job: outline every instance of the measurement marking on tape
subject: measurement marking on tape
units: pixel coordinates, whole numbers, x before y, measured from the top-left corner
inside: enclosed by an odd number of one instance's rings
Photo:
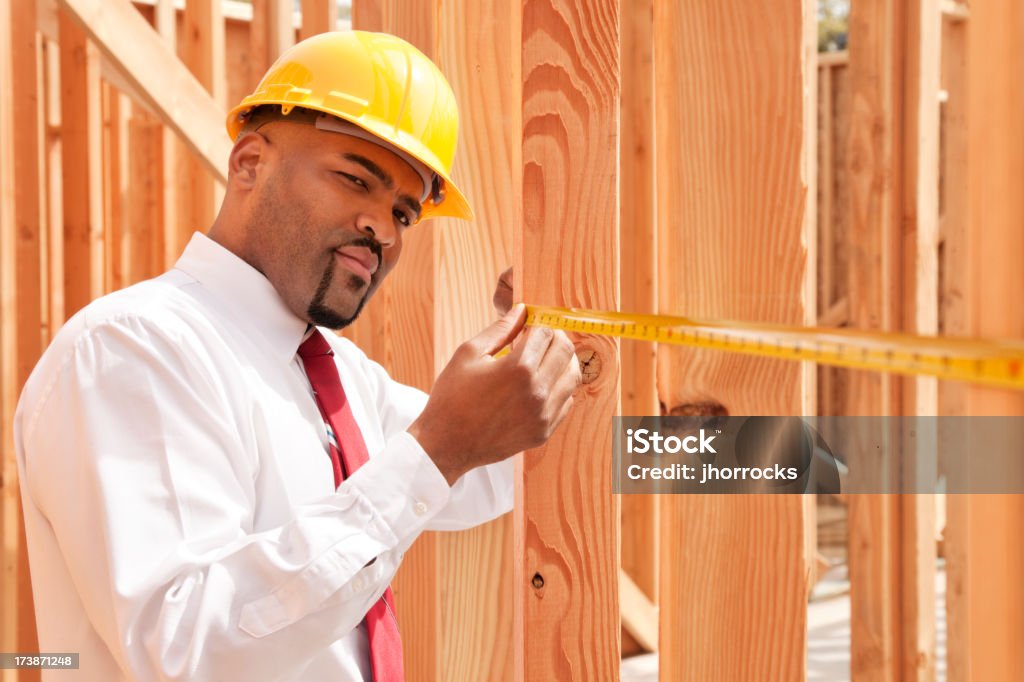
[[[855,330],[700,320],[689,318],[538,306],[527,306],[527,323],[575,332],[721,350],[757,356],[816,362],[824,365],[910,375],[928,375],[940,378],[1024,390],[1024,342],[944,337],[927,337]]]

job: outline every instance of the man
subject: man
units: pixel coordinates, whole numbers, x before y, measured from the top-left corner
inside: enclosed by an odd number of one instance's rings
[[[391,36],[351,32],[318,35],[288,50],[227,121],[234,144],[225,199],[208,236],[196,232],[174,270],[98,300],[73,317],[56,336],[25,386],[15,419],[15,434],[41,651],[81,652],[81,670],[64,674],[77,680],[401,680],[401,648],[388,585],[404,553],[423,529],[462,529],[493,518],[512,507],[511,454],[544,442],[567,412],[580,376],[572,345],[562,333],[523,327],[524,311],[519,306],[459,348],[428,396],[394,382],[353,345],[329,332],[349,324],[399,258],[404,232],[425,215],[470,216],[468,204],[449,178],[458,118],[449,86],[433,64],[411,46]],[[492,357],[511,343],[510,354]]]

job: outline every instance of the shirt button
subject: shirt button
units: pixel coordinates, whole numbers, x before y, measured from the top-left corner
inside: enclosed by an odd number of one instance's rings
[[[427,506],[422,502],[417,501],[414,505],[413,508],[414,513],[418,516],[424,515],[427,511]]]
[[[358,592],[363,590],[365,585],[365,581],[361,578],[356,578],[352,584],[353,590]]]

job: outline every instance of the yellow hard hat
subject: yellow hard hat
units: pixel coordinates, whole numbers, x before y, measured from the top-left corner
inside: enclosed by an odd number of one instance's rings
[[[421,218],[449,216],[472,220],[473,213],[465,197],[452,181],[450,176],[457,142],[458,112],[454,94],[444,76],[431,60],[409,43],[392,35],[360,31],[341,31],[319,34],[300,42],[285,51],[270,68],[252,94],[245,98],[228,113],[227,128],[232,140],[237,138],[250,112],[261,105],[280,105],[282,114],[287,115],[296,107],[322,112],[352,123],[409,155],[429,168],[435,175],[429,198],[423,203]]]

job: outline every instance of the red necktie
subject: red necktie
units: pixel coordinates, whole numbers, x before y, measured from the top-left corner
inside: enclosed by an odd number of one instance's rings
[[[335,488],[339,485],[345,476],[350,475],[368,459],[368,452],[341,383],[330,345],[318,330],[314,330],[308,339],[301,344],[298,351],[322,414],[333,433],[333,438],[329,438],[329,448],[334,474]],[[367,627],[374,682],[400,682],[404,680],[401,643],[397,621],[394,615],[392,590],[388,586],[380,600],[370,608],[365,617]]]

